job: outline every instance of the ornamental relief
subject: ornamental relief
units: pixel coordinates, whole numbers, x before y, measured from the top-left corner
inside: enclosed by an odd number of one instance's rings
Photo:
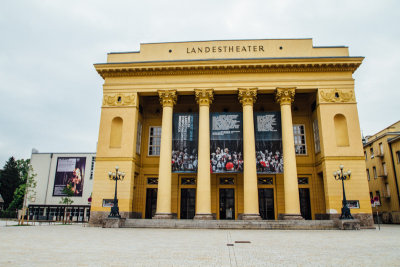
[[[326,90],[321,90],[319,95],[320,95],[319,103],[338,103],[355,102],[356,100],[355,101],[354,91],[350,89],[341,89],[343,90],[335,89]]]
[[[104,94],[103,99],[103,106],[109,106],[113,107],[120,106],[135,106],[136,104],[136,94],[132,93],[124,93],[126,94],[119,93],[116,93],[112,94]]]

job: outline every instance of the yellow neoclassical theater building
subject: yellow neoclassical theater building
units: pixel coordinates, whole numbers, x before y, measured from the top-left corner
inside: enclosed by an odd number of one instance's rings
[[[351,179],[345,182],[346,195],[353,216],[361,220],[361,225],[370,225],[372,221],[369,193],[355,94],[353,74],[363,61],[363,57],[349,56],[348,48],[343,46],[314,47],[311,39],[268,39],[157,43],[141,44],[140,51],[109,53],[106,63],[95,64],[96,71],[104,80],[101,113],[91,211],[91,224],[98,224],[110,213],[110,205],[114,196],[115,182],[109,179],[108,173],[119,166],[119,170],[126,173],[125,179],[117,184],[120,213],[124,218],[162,219],[227,220],[330,219],[340,217],[342,202],[342,184],[334,179],[333,173],[341,165],[352,172]]]

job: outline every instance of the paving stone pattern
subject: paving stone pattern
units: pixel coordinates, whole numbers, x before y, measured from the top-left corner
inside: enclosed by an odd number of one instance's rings
[[[400,266],[400,225],[384,225],[381,229],[353,231],[331,230],[289,230],[238,230],[204,229],[167,229],[113,228],[83,227],[86,225],[41,225],[20,227],[16,226],[5,226],[5,222],[0,222],[0,266],[163,266],[351,266]]]

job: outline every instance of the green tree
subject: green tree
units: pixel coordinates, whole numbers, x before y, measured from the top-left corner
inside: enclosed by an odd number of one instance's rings
[[[62,204],[66,205],[66,209],[64,211],[64,223],[67,223],[67,216],[70,217],[69,214],[70,213],[67,213],[69,206],[73,203],[72,196],[74,196],[74,192],[70,184],[69,184],[61,191],[66,195],[63,197],[61,197],[61,199],[59,203]]]
[[[6,163],[3,168],[4,169],[0,171],[0,193],[2,196],[4,200],[4,209],[7,209],[12,201],[14,197],[14,193],[15,191],[21,183],[20,170],[18,169],[18,165],[16,159],[15,161],[14,157],[10,157],[10,158]]]

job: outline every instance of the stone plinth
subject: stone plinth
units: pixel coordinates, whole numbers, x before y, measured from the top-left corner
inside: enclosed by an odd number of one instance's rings
[[[360,220],[359,220],[353,219],[355,220],[337,220],[337,224],[339,229],[344,230],[360,230]]]
[[[120,228],[124,226],[125,224],[126,219],[124,218],[105,218],[104,220],[103,218],[102,227],[105,228]]]

